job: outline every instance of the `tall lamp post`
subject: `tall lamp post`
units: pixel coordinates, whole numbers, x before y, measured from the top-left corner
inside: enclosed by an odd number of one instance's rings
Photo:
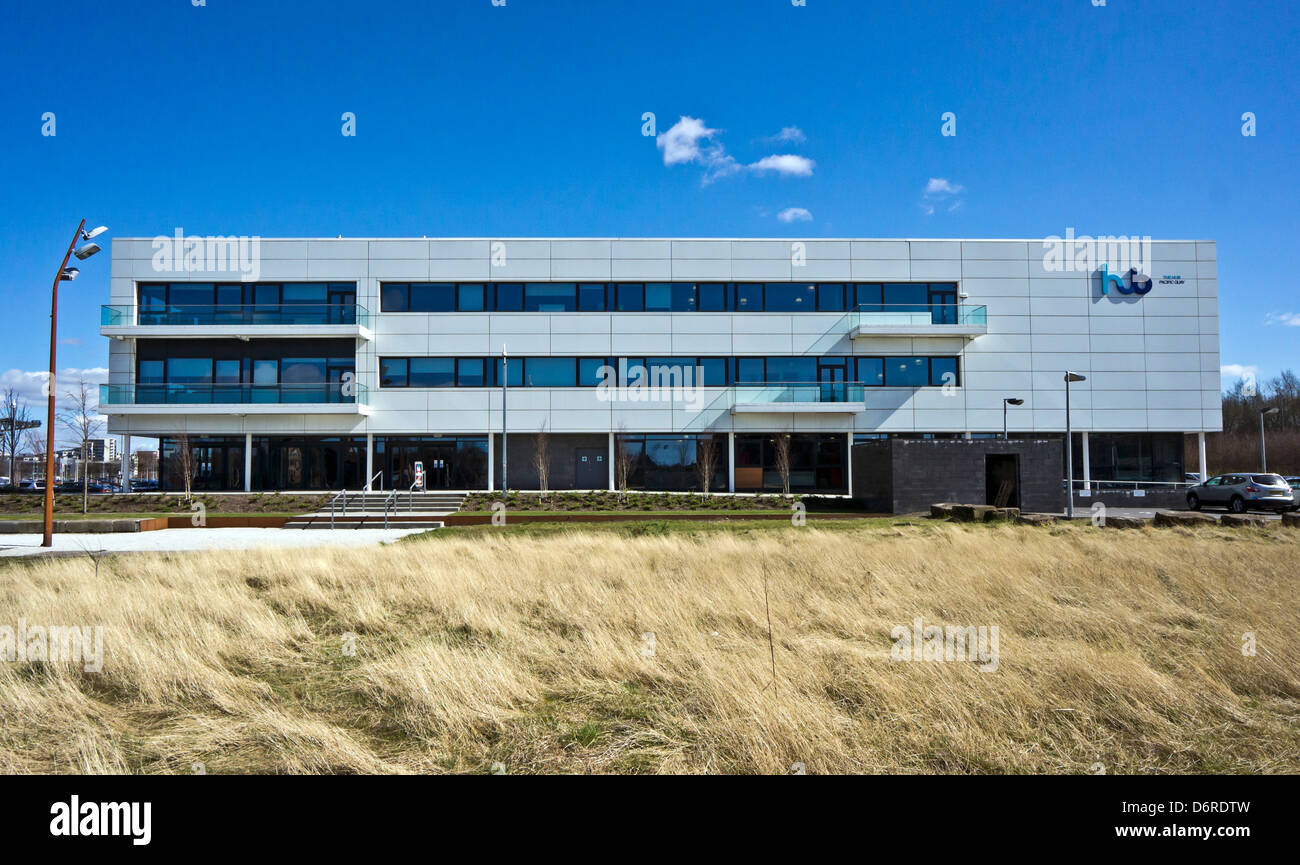
[[[1265,416],[1279,412],[1279,407],[1274,406],[1260,408],[1260,425],[1261,447],[1261,472],[1267,473],[1267,465],[1265,445],[1265,433],[1264,420]]]
[[[44,526],[42,547],[52,547],[55,474],[55,427],[57,316],[58,288],[61,281],[72,281],[79,275],[79,268],[67,266],[69,258],[75,255],[78,260],[84,260],[101,251],[101,246],[90,241],[108,230],[104,225],[85,231],[85,219],[82,219],[66,252],[53,283],[52,294],[49,375],[47,382],[47,416]],[[82,247],[75,248],[79,240],[86,242]]]
[[[1067,496],[1067,505],[1066,510],[1068,519],[1074,519],[1073,490],[1072,432],[1070,402],[1070,384],[1074,382],[1081,382],[1087,380],[1084,376],[1067,371],[1064,376],[1066,401],[1066,435],[1065,448],[1067,464],[1066,492]]]
[[[502,446],[502,483],[501,488],[503,495],[503,502],[508,491],[507,434],[507,413],[508,367],[508,353],[506,347],[503,343],[502,358],[502,409],[503,423]]]
[[[1019,398],[1003,398],[1004,430],[1003,440],[1008,440],[1007,411],[1008,405],[1019,406],[1023,405],[1025,399]]]

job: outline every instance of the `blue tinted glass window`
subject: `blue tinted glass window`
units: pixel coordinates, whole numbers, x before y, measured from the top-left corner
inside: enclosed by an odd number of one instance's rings
[[[576,366],[574,358],[545,358],[534,357],[525,359],[525,387],[572,387],[576,385]]]
[[[935,357],[930,359],[931,370],[930,384],[934,386],[942,386],[949,383],[954,386],[959,385],[957,357]],[[945,380],[945,375],[950,375],[949,379]]]
[[[644,385],[648,383],[645,357],[629,357],[620,360],[620,385],[625,386],[635,383]]]
[[[578,302],[580,311],[604,311],[606,307],[606,295],[605,284],[584,284],[578,286]]]
[[[817,381],[817,359],[813,357],[768,357],[766,366],[767,374],[766,381],[786,383],[811,382]]]
[[[697,286],[692,283],[673,283],[672,288],[672,311],[677,312],[690,312],[697,310]]]
[[[738,383],[761,383],[765,381],[764,362],[763,358],[754,358],[742,357],[736,359],[737,372],[736,379]]]
[[[273,385],[278,383],[279,379],[279,365],[277,360],[253,360],[253,383],[257,385]]]
[[[485,287],[480,284],[462,284],[457,287],[457,307],[459,311],[483,311],[485,307]]]
[[[456,361],[456,385],[462,387],[482,387],[485,383],[485,362],[483,358],[461,358]]]
[[[388,312],[402,312],[408,310],[408,286],[404,284],[386,283],[381,286],[381,311]]]
[[[420,388],[449,387],[454,385],[454,360],[450,358],[409,358],[409,386]]]
[[[216,288],[216,304],[223,306],[238,306],[242,304],[243,300],[242,286],[238,285],[218,285]]]
[[[617,284],[617,311],[641,311],[645,310],[644,293],[644,286],[640,284],[625,284]]]
[[[882,303],[882,285],[873,283],[856,284],[856,306],[865,307],[867,311],[880,311],[879,307]]]
[[[891,387],[921,387],[929,384],[928,357],[887,357],[883,359],[885,370],[885,385]]]
[[[647,283],[645,287],[645,311],[669,311],[672,307],[672,285],[667,283]]]
[[[506,366],[509,379],[507,387],[521,387],[523,382],[523,358],[511,358]],[[493,382],[494,386],[502,386],[502,378],[503,358],[496,358],[495,362]]]
[[[576,310],[575,286],[571,283],[534,283],[525,285],[524,311],[559,312]]]
[[[167,362],[167,382],[172,383],[206,383],[211,381],[212,371],[212,360],[208,358],[169,358]]]
[[[142,284],[139,288],[139,302],[141,307],[150,306],[164,306],[166,302],[167,287],[166,284]]]
[[[929,305],[928,285],[923,283],[914,284],[902,283],[894,283],[884,285],[884,303],[892,307],[901,305],[917,311],[925,311]]]
[[[138,370],[138,383],[146,384],[153,383],[162,383],[164,380],[164,362],[160,360],[140,360]]]
[[[409,307],[410,311],[429,312],[449,312],[454,310],[454,285],[447,283],[417,283],[410,286],[410,294]]]
[[[381,386],[388,387],[407,387],[407,360],[403,358],[380,358],[380,374]]]
[[[318,383],[326,380],[325,367],[325,358],[282,358],[281,381],[288,383]]]
[[[856,379],[868,386],[884,386],[884,375],[882,358],[876,357],[858,357]]]
[[[840,284],[823,284],[817,286],[817,308],[822,311],[845,311],[845,295],[844,286]]]
[[[282,304],[326,304],[326,284],[294,283],[285,283],[282,288]]]
[[[727,358],[699,358],[696,384],[707,387],[723,386],[729,383],[727,375]]]
[[[579,368],[579,377],[578,382],[579,386],[597,386],[607,381],[604,373],[609,363],[607,358],[579,358],[578,362]],[[608,385],[617,386],[616,373],[609,375]]]
[[[735,310],[739,312],[755,312],[763,310],[763,284],[738,283],[735,287]]]
[[[521,311],[523,302],[523,284],[512,284],[504,283],[496,285],[495,291],[496,297],[495,310],[500,311]]]
[[[699,284],[698,289],[698,310],[703,311],[726,311],[727,307],[726,300],[726,285],[722,283],[714,283],[710,284]]]
[[[816,310],[815,285],[805,284],[775,283],[766,283],[764,310],[768,312],[810,312]]]

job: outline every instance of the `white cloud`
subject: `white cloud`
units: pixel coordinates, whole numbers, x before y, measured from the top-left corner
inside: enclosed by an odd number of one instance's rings
[[[705,172],[702,182],[708,184],[718,179],[748,170],[761,174],[771,172],[786,176],[808,176],[813,173],[814,161],[805,157],[791,154],[773,154],[749,165],[743,165],[728,153],[719,139],[722,130],[708,127],[702,119],[683,115],[673,126],[656,137],[656,146],[662,151],[664,166],[695,164],[704,168]],[[786,127],[778,136],[798,136],[798,140],[802,140],[803,133],[795,127]]]
[[[1265,326],[1276,324],[1293,327],[1300,327],[1300,313],[1289,312],[1287,313],[1268,313],[1264,322]]]
[[[777,215],[777,219],[782,222],[787,224],[799,221],[811,221],[813,217],[810,211],[804,208],[796,207],[791,207],[780,211]]]
[[[957,197],[965,191],[964,186],[952,182],[945,178],[930,177],[918,206],[926,216],[931,216],[935,214],[937,204],[942,204],[949,213],[955,212],[963,206],[964,201]]]
[[[43,436],[46,417],[47,398],[43,387],[48,377],[48,371],[30,371],[12,368],[0,373],[0,393],[12,388],[19,397],[26,401],[29,416],[42,421],[42,427],[38,432]],[[73,410],[73,402],[67,393],[77,388],[80,379],[84,378],[90,387],[90,403],[93,411],[98,412],[99,385],[106,382],[108,377],[108,368],[66,368],[59,371],[56,383],[56,412]],[[60,443],[71,434],[59,424],[56,428],[57,439]],[[106,422],[106,417],[100,416],[101,423]]]
[[[1220,366],[1221,378],[1229,378],[1235,380],[1247,377],[1258,378],[1258,367],[1254,365],[1230,364],[1224,364]]]
[[[770,155],[748,166],[752,170],[762,173],[771,171],[786,176],[811,176],[813,172],[814,161],[805,157],[791,154],[784,154],[780,155]]]
[[[775,143],[802,143],[806,141],[806,135],[802,130],[795,126],[789,126],[781,129],[779,133],[764,140]]]

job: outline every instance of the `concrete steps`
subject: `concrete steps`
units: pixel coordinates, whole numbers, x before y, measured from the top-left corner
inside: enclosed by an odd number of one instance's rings
[[[336,530],[350,530],[385,527],[385,511],[387,506],[387,528],[412,529],[434,529],[443,527],[444,523],[440,518],[459,510],[467,494],[432,492],[398,492],[395,507],[389,506],[388,499],[392,492],[372,491],[348,491],[334,506],[332,527]],[[331,529],[331,511],[326,509],[315,513],[294,517],[283,526],[287,529]]]

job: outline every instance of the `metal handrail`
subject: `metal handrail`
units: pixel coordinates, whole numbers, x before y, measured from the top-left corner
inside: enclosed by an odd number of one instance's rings
[[[383,489],[383,480],[384,470],[381,469],[374,474],[366,483],[364,487],[365,490],[371,490],[374,482],[377,477],[380,481],[379,489],[382,493]]]
[[[414,482],[408,490],[408,513],[413,513],[413,492],[419,484]],[[422,493],[424,490],[422,486]]]
[[[388,515],[389,509],[391,506],[394,516],[397,514],[398,490],[394,489],[385,499],[384,518],[384,528],[388,529],[389,525],[388,520]]]
[[[332,496],[330,503],[330,527],[332,531],[335,526],[334,517],[335,519],[335,506],[341,497],[343,501],[343,516],[346,517],[346,489]]]

